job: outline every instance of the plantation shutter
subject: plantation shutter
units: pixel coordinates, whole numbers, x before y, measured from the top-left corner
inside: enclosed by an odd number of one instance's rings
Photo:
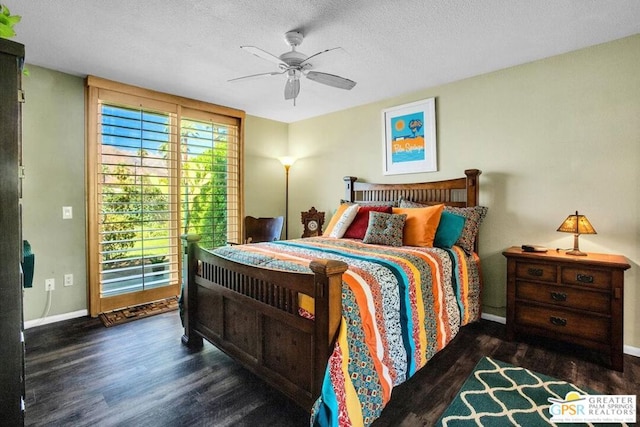
[[[229,241],[238,242],[240,210],[240,160],[239,137],[239,120],[232,118],[195,110],[183,109],[180,127],[181,189],[181,216],[182,232],[186,234],[194,233],[201,236],[200,246],[207,248],[212,248],[225,245]]]
[[[89,301],[91,315],[179,295],[182,282],[182,234],[195,233],[201,235],[200,246],[210,248],[240,241],[240,221],[243,215],[242,196],[242,132],[244,112],[224,107],[144,89],[90,76],[87,80],[87,219]]]
[[[155,110],[141,106],[134,108],[104,101],[100,105],[99,157],[100,167],[98,182],[100,275],[100,288],[101,298],[170,285],[178,283],[179,232],[176,221],[178,214],[175,186],[176,166],[175,162],[176,130],[176,113],[172,112]]]

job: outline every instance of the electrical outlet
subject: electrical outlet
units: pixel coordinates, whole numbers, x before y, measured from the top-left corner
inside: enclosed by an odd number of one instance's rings
[[[65,287],[74,285],[73,284],[73,274],[65,274],[64,277],[64,285]]]
[[[45,290],[47,291],[51,291],[55,290],[55,279],[51,278],[45,280]]]

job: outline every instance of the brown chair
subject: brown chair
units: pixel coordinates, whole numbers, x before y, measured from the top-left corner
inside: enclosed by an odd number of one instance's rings
[[[257,218],[250,216],[246,216],[244,222],[244,243],[249,243],[268,242],[281,239],[280,238],[282,231],[284,220],[283,216],[270,218],[266,217]]]

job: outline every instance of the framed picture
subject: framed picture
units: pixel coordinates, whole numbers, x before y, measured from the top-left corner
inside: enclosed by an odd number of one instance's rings
[[[383,140],[383,171],[384,175],[402,174],[437,171],[436,133],[435,112],[435,97],[386,109],[382,113],[384,135]]]

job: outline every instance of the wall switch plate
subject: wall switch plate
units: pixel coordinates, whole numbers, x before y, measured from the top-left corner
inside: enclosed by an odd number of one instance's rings
[[[73,274],[65,274],[64,277],[64,285],[65,287],[74,285],[73,284]]]
[[[51,278],[45,280],[45,290],[47,291],[51,291],[55,290],[55,279]]]
[[[72,219],[73,217],[73,213],[72,206],[63,206],[62,209],[62,218],[65,219]]]

